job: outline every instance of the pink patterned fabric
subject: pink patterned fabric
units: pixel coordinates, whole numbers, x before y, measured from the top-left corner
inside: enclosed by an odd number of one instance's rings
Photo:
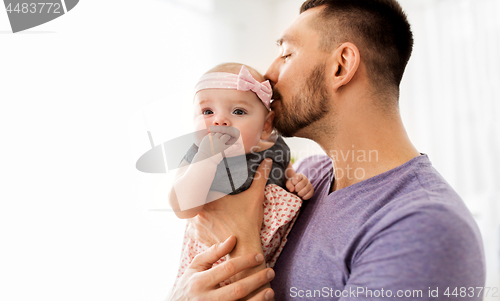
[[[272,95],[272,89],[268,80],[261,83],[254,78],[246,67],[242,66],[238,75],[225,72],[214,72],[208,73],[202,76],[195,88],[195,94],[201,90],[208,89],[232,89],[240,91],[252,91],[259,97],[267,109],[270,110],[270,102]]]
[[[263,250],[267,267],[274,267],[277,259],[286,243],[288,235],[298,216],[302,201],[299,197],[274,184],[270,184],[266,186],[264,204],[264,219],[260,233]],[[196,255],[208,249],[210,247],[192,239],[185,234],[182,248],[180,268],[178,269],[177,281],[185,271]],[[215,266],[223,262],[228,258],[225,256],[218,261],[213,265]],[[219,284],[222,286],[230,284],[229,279]],[[186,230],[190,226],[187,225]]]

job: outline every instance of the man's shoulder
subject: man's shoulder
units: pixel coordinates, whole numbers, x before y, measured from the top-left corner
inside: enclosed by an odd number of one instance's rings
[[[400,191],[395,186],[391,188],[387,187],[387,200],[380,202],[381,208],[375,211],[366,224],[370,236],[376,233],[393,232],[403,234],[405,243],[409,243],[408,239],[418,244],[427,239],[443,242],[454,245],[466,242],[480,248],[482,243],[480,233],[476,223],[471,213],[463,201],[450,185],[441,178],[437,172],[435,178],[423,171],[421,175],[416,171],[414,181],[408,181],[408,188],[403,185],[399,187]],[[436,181],[423,180],[432,178]]]
[[[403,221],[407,224],[413,225],[409,227],[416,229],[422,227],[427,228],[439,227],[446,228],[472,227],[478,229],[472,215],[460,197],[452,191],[432,191],[422,188],[408,194],[399,196],[386,204],[386,205],[374,214],[376,220],[380,227],[384,229],[393,225],[399,224]]]
[[[360,265],[377,259],[404,254],[404,260],[396,261],[392,267],[396,271],[409,266],[425,273],[429,272],[433,267],[440,267],[444,270],[453,270],[457,281],[474,278],[478,285],[483,282],[484,264],[483,251],[481,234],[475,220],[463,201],[450,185],[443,180],[439,180],[440,176],[437,171],[426,168],[413,172],[413,180],[408,173],[406,183],[402,181],[390,187],[383,187],[372,194],[374,202],[368,204],[363,212],[368,219],[361,221],[351,240],[355,246],[353,256],[353,263]],[[437,275],[431,282],[437,281],[446,275]],[[386,189],[383,199],[376,199]],[[425,278],[418,280],[425,283]],[[456,269],[457,264],[462,266]]]
[[[311,166],[322,165],[328,165],[332,168],[332,162],[330,158],[326,155],[317,154],[319,155],[314,155],[299,159],[298,161],[294,163],[294,168],[298,169],[303,168],[307,168]]]
[[[311,182],[314,186],[315,181],[331,175],[333,168],[332,161],[328,156],[324,155],[314,155],[301,159],[293,164],[294,169],[299,173],[303,173]]]
[[[461,198],[432,165],[426,156],[420,156],[406,166],[403,166],[378,183],[378,187],[372,186],[374,190],[374,194],[379,195],[386,199],[382,202],[387,208],[389,215],[405,215],[412,216],[416,214],[421,215],[428,219],[432,219],[437,216],[453,220],[460,219],[465,219],[472,223],[472,216]]]

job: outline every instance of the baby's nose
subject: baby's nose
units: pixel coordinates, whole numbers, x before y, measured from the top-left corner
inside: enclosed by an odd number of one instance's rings
[[[213,122],[214,125],[221,126],[229,126],[229,122],[228,119],[222,116],[215,118]]]

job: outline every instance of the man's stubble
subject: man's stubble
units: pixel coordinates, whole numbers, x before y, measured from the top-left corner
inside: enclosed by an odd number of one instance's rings
[[[328,93],[325,81],[325,73],[326,63],[318,63],[313,69],[300,89],[298,94],[292,96],[292,103],[286,103],[280,98],[280,109],[274,120],[274,125],[279,135],[286,137],[291,137],[295,136],[299,130],[303,129],[326,116],[329,111],[328,100]]]

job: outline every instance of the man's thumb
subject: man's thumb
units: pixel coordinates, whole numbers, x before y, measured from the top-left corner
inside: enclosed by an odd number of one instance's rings
[[[257,170],[254,177],[253,181],[252,186],[260,186],[261,189],[265,189],[264,188],[267,182],[272,165],[272,159],[267,158],[262,161]]]

